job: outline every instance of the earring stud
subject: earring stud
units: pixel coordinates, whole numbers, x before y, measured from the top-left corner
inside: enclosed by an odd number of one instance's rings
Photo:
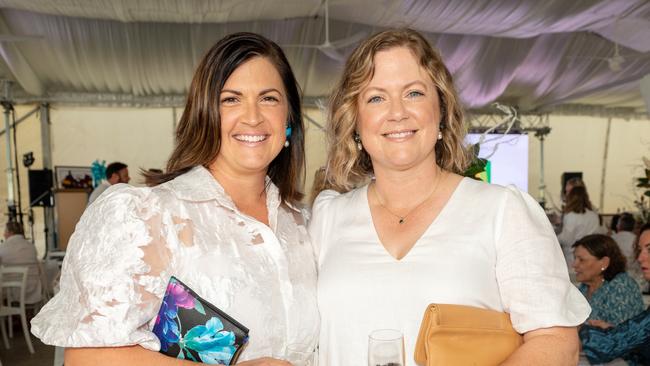
[[[353,139],[356,143],[356,148],[357,146],[358,151],[361,151],[363,148],[360,137],[358,134],[359,133],[355,133],[353,137]]]
[[[442,132],[439,131],[437,138],[439,140],[441,140],[443,137]]]

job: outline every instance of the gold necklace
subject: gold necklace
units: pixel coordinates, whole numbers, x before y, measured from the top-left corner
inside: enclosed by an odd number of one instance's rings
[[[407,218],[410,214],[414,212],[431,198],[437,190],[438,186],[439,186],[442,179],[442,170],[440,170],[440,174],[435,186],[430,194],[425,199],[412,209],[407,212],[406,215],[400,215],[396,214],[389,209],[382,203],[380,198],[376,190],[376,183],[373,190],[373,191],[378,202],[381,207],[389,213],[399,219],[398,222],[401,225],[405,223]]]

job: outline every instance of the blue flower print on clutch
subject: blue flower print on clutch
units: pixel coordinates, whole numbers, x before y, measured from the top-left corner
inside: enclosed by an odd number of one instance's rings
[[[195,308],[195,303],[194,299],[184,287],[178,283],[178,281],[173,277],[168,284],[166,292],[161,305],[154,329],[154,332],[160,340],[161,344],[161,350],[167,351],[170,344],[175,344],[179,342],[181,336],[178,324],[178,308],[180,307],[191,310]],[[201,308],[196,310],[204,314]]]
[[[204,325],[198,325],[189,330],[184,339],[180,342],[181,348],[193,350],[197,352],[202,362],[210,364],[229,364],[236,350],[234,346],[236,338],[233,331],[225,331],[223,324],[220,319],[213,317]]]
[[[159,339],[161,344],[160,352],[169,356],[207,364],[230,365],[234,364],[248,340],[248,329],[221,310],[201,298],[188,287],[175,277],[171,277],[161,304],[155,323],[153,331]]]

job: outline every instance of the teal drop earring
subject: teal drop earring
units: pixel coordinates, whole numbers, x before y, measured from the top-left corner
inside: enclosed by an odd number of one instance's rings
[[[285,131],[286,141],[285,139],[284,147],[287,148],[290,146],[290,142],[289,140],[292,133],[292,129],[290,125],[288,124]]]

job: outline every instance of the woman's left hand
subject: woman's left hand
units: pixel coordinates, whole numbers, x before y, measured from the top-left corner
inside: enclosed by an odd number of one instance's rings
[[[607,329],[613,327],[613,325],[607,322],[602,320],[595,319],[593,320],[588,320],[587,323],[589,325],[600,328],[605,329]]]

